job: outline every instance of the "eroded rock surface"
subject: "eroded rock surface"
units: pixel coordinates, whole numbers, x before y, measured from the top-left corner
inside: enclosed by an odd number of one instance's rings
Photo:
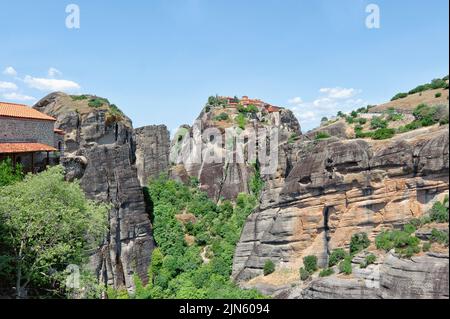
[[[54,93],[45,97],[34,106],[37,110],[53,116],[57,119],[56,127],[65,131],[65,151],[61,161],[66,169],[66,179],[71,180],[78,179],[87,196],[92,199],[111,204],[112,208],[109,214],[109,231],[104,244],[91,258],[91,266],[103,281],[117,288],[126,288],[132,290],[134,286],[132,278],[133,274],[138,274],[145,283],[147,279],[147,271],[152,250],[154,246],[151,229],[151,225],[142,190],[139,182],[135,165],[135,150],[133,138],[133,130],[131,122],[124,114],[112,112],[107,101],[102,107],[88,107],[88,102],[92,97],[77,100],[63,93]]]
[[[151,126],[147,126],[135,129],[134,131],[136,146],[136,163],[138,178],[142,186],[146,185],[149,179],[158,177],[160,173],[168,171],[169,165],[170,139],[170,133],[165,125],[153,125]]]
[[[278,183],[267,183],[262,198],[260,209],[248,218],[236,249],[232,276],[244,286],[256,286],[269,280],[261,277],[265,261],[270,260],[276,263],[278,269],[283,269],[293,274],[293,280],[298,280],[298,270],[302,265],[302,257],[309,255],[317,255],[320,266],[325,266],[331,250],[341,247],[348,247],[352,233],[367,232],[372,242],[383,229],[400,227],[412,218],[419,217],[430,209],[435,202],[443,199],[449,188],[448,126],[423,129],[400,135],[385,141],[332,138],[320,141],[303,139],[290,146],[287,157],[292,167],[284,180],[279,178]],[[370,294],[353,283],[345,282],[349,290],[347,296],[355,297]],[[331,293],[338,283],[328,284],[322,281],[316,284],[318,292],[325,289]],[[398,292],[393,288],[384,292],[393,296]],[[278,286],[288,284],[289,280],[280,280]],[[386,269],[385,280],[389,280],[389,273]]]

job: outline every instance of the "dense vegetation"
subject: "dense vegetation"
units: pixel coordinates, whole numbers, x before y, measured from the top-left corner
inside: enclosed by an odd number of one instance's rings
[[[262,296],[254,290],[246,291],[237,287],[230,279],[234,250],[240,236],[241,230],[247,217],[253,210],[257,203],[256,198],[252,195],[240,194],[237,198],[235,206],[229,201],[224,201],[218,205],[211,201],[204,192],[192,186],[187,186],[162,176],[149,184],[148,192],[153,204],[153,222],[154,238],[158,247],[153,253],[149,273],[150,283],[144,287],[139,283],[135,298],[190,298],[194,299],[213,298],[258,298]]]
[[[81,266],[85,264],[88,251],[98,247],[105,236],[108,207],[87,200],[78,183],[69,183],[64,181],[63,168],[58,166],[36,175],[28,175],[22,180],[13,176],[18,176],[17,172],[12,172],[7,186],[0,187],[0,281],[2,288],[15,287],[15,295],[20,298],[26,295],[62,297],[71,291],[65,285],[65,280],[67,276],[66,267],[71,264]],[[82,280],[88,280],[83,283],[84,293],[83,297],[99,297],[97,286],[88,272],[83,270]]]
[[[13,166],[12,163],[11,159],[7,158],[7,159],[1,162],[0,163],[0,187],[9,185],[21,180],[22,180],[23,177],[22,168],[20,165]]]

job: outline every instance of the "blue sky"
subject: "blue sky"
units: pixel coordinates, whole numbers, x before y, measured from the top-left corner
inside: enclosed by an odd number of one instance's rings
[[[46,0],[34,1],[0,1],[0,100],[31,104],[56,88],[75,93],[90,93],[106,97],[121,108],[133,121],[135,127],[151,124],[166,124],[172,131],[180,124],[191,124],[210,95],[246,95],[264,100],[273,104],[292,108],[300,120],[304,131],[316,126],[322,116],[388,100],[396,93],[449,73],[448,0],[413,1],[409,0],[382,1],[346,0],[244,0],[169,0],[133,1],[80,0],[64,1]],[[366,6],[371,3],[378,4],[381,14],[380,29],[366,29]],[[80,9],[80,29],[66,29],[66,5],[76,3]]]

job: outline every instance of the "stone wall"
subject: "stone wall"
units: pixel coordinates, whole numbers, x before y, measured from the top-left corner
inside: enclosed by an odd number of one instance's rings
[[[49,121],[28,119],[24,119],[0,117],[0,142],[35,142],[53,146],[54,144],[54,121]]]

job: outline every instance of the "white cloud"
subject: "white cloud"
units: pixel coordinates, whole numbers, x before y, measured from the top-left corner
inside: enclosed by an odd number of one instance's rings
[[[288,103],[294,105],[299,105],[303,103],[303,100],[299,97],[295,97],[293,98],[288,100]]]
[[[11,82],[4,82],[0,81],[0,90],[17,90],[18,88],[16,84]]]
[[[15,76],[17,75],[17,71],[11,66],[7,66],[3,72],[3,74],[11,76]]]
[[[52,78],[54,77],[61,76],[62,76],[62,72],[55,68],[51,67],[50,67],[48,71],[48,76]]]
[[[70,91],[80,89],[80,85],[77,83],[69,80],[57,79],[41,78],[37,78],[27,75],[24,80],[27,85],[32,88],[44,91]]]
[[[14,92],[10,93],[7,93],[3,94],[3,97],[8,100],[23,101],[32,101],[36,100],[36,98],[31,96],[21,94]]]
[[[336,87],[334,88],[323,88],[319,89],[320,93],[325,93],[329,98],[336,99],[343,99],[350,98],[359,93],[358,91],[352,88],[346,88]]]
[[[290,109],[291,109],[299,120],[304,132],[319,126],[322,117],[330,117],[335,116],[338,111],[341,111],[345,113],[369,104],[364,100],[356,96],[361,93],[361,91],[353,88],[346,88],[337,87],[333,88],[323,88],[319,90],[319,96],[315,99],[311,101],[304,101],[294,98],[290,99],[289,103],[293,105]]]

